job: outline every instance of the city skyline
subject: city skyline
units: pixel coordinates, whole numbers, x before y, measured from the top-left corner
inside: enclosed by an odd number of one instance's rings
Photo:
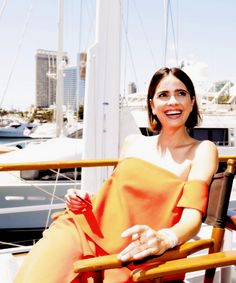
[[[236,72],[234,67],[236,60],[234,53],[236,46],[236,40],[233,35],[236,27],[236,21],[234,14],[236,2],[232,0],[221,1],[217,0],[200,0],[196,2],[184,0],[170,1],[168,29],[168,40],[165,46],[165,5],[167,1],[151,0],[147,1],[137,0],[122,1],[122,53],[121,76],[121,94],[126,93],[129,82],[135,82],[139,91],[144,91],[148,85],[150,77],[156,69],[164,65],[164,58],[166,53],[166,65],[171,66],[178,65],[182,60],[203,67],[205,79],[211,81],[228,79],[236,83]],[[0,73],[0,107],[7,109],[27,109],[31,104],[35,104],[36,89],[35,84],[36,67],[35,60],[37,49],[57,50],[58,0],[48,1],[14,0],[6,2],[2,0],[0,4],[0,25],[1,45],[0,58],[1,62]],[[64,51],[68,53],[70,66],[75,66],[77,54],[86,50],[95,42],[95,0],[80,1],[76,0],[65,1]]]

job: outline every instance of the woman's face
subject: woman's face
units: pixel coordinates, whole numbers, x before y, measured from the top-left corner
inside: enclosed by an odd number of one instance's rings
[[[171,74],[163,78],[157,86],[155,93],[152,100],[150,101],[152,109],[152,113],[157,116],[163,128],[178,128],[184,126],[190,113],[192,109],[195,98],[191,99],[190,95],[185,85],[181,81]]]

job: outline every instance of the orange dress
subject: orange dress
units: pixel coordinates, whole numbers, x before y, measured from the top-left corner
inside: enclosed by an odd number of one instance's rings
[[[183,208],[187,207],[196,209],[205,214],[208,196],[208,186],[205,182],[198,180],[185,181],[173,173],[167,170],[140,159],[134,158],[128,158],[119,162],[116,168],[110,177],[103,185],[93,200],[93,210],[88,210],[85,214],[71,216],[71,212],[62,216],[50,226],[50,228],[44,232],[44,237],[36,244],[27,257],[14,282],[15,283],[42,283],[68,283],[73,281],[78,274],[74,274],[73,269],[73,263],[81,258],[114,253],[118,253],[129,244],[130,239],[122,239],[120,235],[126,229],[136,224],[145,224],[156,230],[170,227],[177,223],[180,219],[182,214]],[[105,273],[106,282],[110,283],[127,282],[132,282],[129,278],[129,271],[126,267],[121,270],[112,270]],[[82,275],[76,282],[85,282],[86,275]]]

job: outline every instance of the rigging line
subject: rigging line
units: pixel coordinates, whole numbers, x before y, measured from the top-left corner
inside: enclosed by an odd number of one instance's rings
[[[76,176],[76,173],[79,171],[75,170],[78,168],[74,168],[74,181],[73,179],[74,183],[73,189],[76,190],[77,190]],[[70,177],[64,176],[68,178]]]
[[[78,36],[78,30],[81,30],[77,27],[77,23],[78,19],[80,20],[81,16],[79,14],[79,18],[77,15],[78,15],[74,1],[71,1],[71,3],[69,3],[68,2],[68,6],[66,6],[64,6],[68,8],[64,10],[67,12],[63,15],[65,15],[65,19],[69,19],[67,20],[69,21],[65,20],[65,34],[67,38],[68,36],[68,40],[65,40],[65,42],[71,42],[71,48],[77,50],[78,44],[77,40]],[[67,2],[66,4],[64,5],[67,5]],[[80,33],[79,34],[80,36]]]
[[[0,245],[6,245],[16,247],[25,248],[25,251],[29,251],[27,250],[30,249],[30,245],[29,247],[28,243],[31,242],[33,243],[35,240],[39,240],[41,238],[40,235],[37,237],[31,237],[29,236],[31,235],[27,236],[31,238],[29,238],[20,240],[16,241],[16,240],[12,242],[8,242],[0,241]],[[0,248],[0,255],[2,251]],[[26,245],[24,244],[25,242],[26,244]]]
[[[50,207],[48,211],[47,218],[45,226],[45,230],[49,225],[50,215],[51,215],[53,202],[54,202],[54,199],[56,195],[56,190],[59,176],[60,172],[60,170],[59,168],[56,176],[56,180],[54,186],[52,195],[50,205]]]
[[[76,175],[75,173],[74,176],[75,178],[73,179],[60,172],[56,171],[58,170],[50,169],[50,171],[54,173],[59,174],[59,176],[61,176],[70,181],[76,181]],[[75,170],[75,172],[78,172],[78,170]],[[77,168],[76,168],[74,169],[79,169]]]
[[[13,64],[10,71],[8,78],[7,83],[2,95],[0,103],[0,107],[2,106],[6,93],[8,89],[9,84],[11,80],[15,67],[16,64],[23,44],[23,42],[27,28],[28,28],[31,16],[33,7],[33,0],[31,0],[30,5],[26,18],[22,32],[20,41],[18,45],[17,52],[13,62]]]
[[[8,0],[5,0],[5,1],[2,6],[0,10],[0,20],[2,16],[7,4]]]
[[[102,138],[104,141],[101,146],[101,155],[104,159],[105,157],[106,147],[106,143],[107,137],[106,139],[107,131],[107,121],[106,117],[107,113],[107,107],[105,106],[109,106],[108,99],[108,98],[106,95],[106,91],[108,71],[108,60],[105,61],[104,72],[103,90],[102,105],[102,113],[103,115],[102,120],[103,118],[102,125]],[[109,13],[107,18],[106,16],[107,21],[106,26],[105,40],[105,54],[108,54],[109,57],[109,55],[108,50],[110,49],[110,45],[108,46],[109,43],[108,40],[110,29],[110,25],[107,24],[108,23],[110,22],[110,15]],[[112,6],[111,1],[109,1],[109,5]],[[108,10],[110,10],[110,7],[108,7]],[[100,170],[103,171],[103,169]]]
[[[8,254],[12,253],[13,254],[20,253],[24,253],[29,252],[30,248],[31,250],[32,245],[30,246],[23,246],[10,248],[0,249],[0,255],[4,254]]]
[[[74,171],[74,189],[76,190],[78,185],[76,181],[77,181],[76,178],[77,178],[76,173],[78,173],[78,168],[75,168]],[[66,177],[67,177],[67,176],[66,175]]]
[[[148,37],[146,32],[145,31],[142,18],[140,13],[138,9],[135,1],[131,2],[134,4],[135,9],[138,16],[138,18],[140,22],[141,27],[146,41],[147,43],[147,45],[149,49],[151,57],[154,63],[154,67],[157,68],[157,63],[152,49],[149,38]]]
[[[83,4],[83,0],[81,0],[80,3],[80,7],[79,22],[79,30],[78,45],[78,50],[80,53],[81,49],[81,42],[82,34],[81,36],[82,32],[82,21],[83,23],[82,18],[82,14]]]
[[[179,61],[179,0],[177,0],[176,9],[177,13],[176,11],[177,14],[176,19],[176,35],[177,33],[176,38],[176,47],[178,54],[177,52],[178,58]],[[179,65],[179,62],[176,63]]]
[[[85,47],[86,51],[88,49],[89,43],[89,39],[92,32],[92,30],[94,34],[94,26],[95,26],[94,22],[95,16],[91,16],[90,11],[88,5],[88,3],[92,3],[88,1],[86,1],[86,5],[85,5],[87,12],[89,20],[90,18],[89,23],[89,28],[87,34],[87,40],[84,42],[86,42]],[[93,9],[91,8],[90,8],[91,10]]]
[[[95,117],[97,117],[97,99],[96,101],[97,96],[95,94],[97,78],[96,79],[97,62],[96,53],[96,55],[91,57],[91,66],[93,66],[92,70],[93,72],[93,77],[92,75],[93,80],[92,85],[93,83],[92,95],[93,109],[93,113],[95,113]],[[93,138],[97,137],[97,130],[98,126],[97,119],[94,119],[94,128],[93,132],[95,133],[95,137]],[[94,147],[95,157],[97,157],[97,152],[98,148],[97,143],[96,141]],[[86,129],[87,131],[89,130],[87,129]],[[94,53],[92,54],[94,55]]]
[[[126,32],[126,26],[124,22],[123,15],[122,13],[122,23],[125,33],[125,38],[128,49],[129,53],[128,51],[130,57],[132,69],[134,74],[134,76],[136,83],[137,89],[139,89],[138,85],[139,87],[139,85],[137,77],[137,75],[134,62],[132,55],[130,44],[127,33]]]
[[[125,97],[126,80],[127,62],[127,45],[125,45],[124,56],[124,77],[123,92],[123,96]],[[127,0],[127,4],[126,9],[127,13],[126,14],[126,23],[127,29],[125,30],[126,36],[127,38],[128,36],[128,30],[129,14],[129,0]],[[125,20],[124,23],[125,25]]]
[[[76,69],[77,71],[77,81],[76,98],[76,116],[78,120],[81,103],[80,100],[80,92],[82,81],[81,83],[80,74],[80,65],[79,66],[78,63],[79,60],[79,64],[81,63],[80,61],[81,43],[82,19],[82,14],[83,0],[81,0],[80,2],[80,6],[79,23],[79,29],[78,46],[78,52],[77,56],[78,56],[76,61],[77,65]],[[77,130],[76,134],[76,138],[78,138],[79,133]]]
[[[177,44],[175,32],[173,20],[173,16],[172,11],[171,4],[170,2],[169,8],[170,10],[171,24],[173,36],[174,47],[175,53],[176,63],[178,66],[178,55]]]
[[[169,23],[168,25],[169,19],[169,0],[165,0],[164,2],[165,16],[165,35],[164,56],[164,66],[166,66],[167,51],[168,41],[168,27]]]
[[[12,207],[0,208],[0,215],[6,214],[19,213],[42,211],[45,211],[49,209],[50,205],[46,204],[40,204],[38,205],[32,205],[20,206]],[[65,202],[63,203],[57,203],[52,205],[53,207],[53,209],[64,209],[65,207]]]
[[[23,183],[28,184],[29,184],[33,187],[50,196],[52,196],[52,194],[39,186],[32,183],[30,183],[22,178],[18,178],[20,177],[17,178],[23,182]],[[64,199],[61,198],[57,196],[55,196],[55,198],[64,202]],[[12,172],[8,172],[9,174],[15,177],[16,177],[14,173]]]
[[[0,241],[0,244],[3,245],[7,245],[17,247],[21,247],[22,245],[17,244],[8,242]]]

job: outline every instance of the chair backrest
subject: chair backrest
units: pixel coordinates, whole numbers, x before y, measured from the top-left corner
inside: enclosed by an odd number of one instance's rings
[[[235,162],[232,158],[227,161],[227,167],[225,171],[221,173],[218,173],[214,175],[210,186],[207,211],[204,221],[206,224],[211,225],[218,228],[224,228],[226,223],[226,217],[229,204],[232,187],[234,176],[234,168]]]

